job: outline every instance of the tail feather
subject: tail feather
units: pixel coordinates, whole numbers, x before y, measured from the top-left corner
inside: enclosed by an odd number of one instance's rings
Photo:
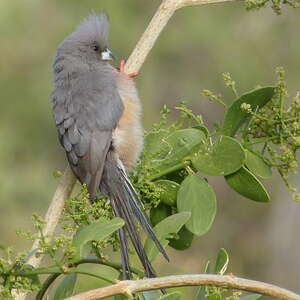
[[[134,188],[128,178],[126,174],[127,173],[122,172],[122,176],[124,180],[125,184],[125,187],[127,191],[130,195],[128,198],[131,208],[136,218],[140,223],[145,231],[148,235],[154,242],[159,251],[160,251],[167,261],[169,261],[169,257],[154,233],[149,221],[141,209],[140,204],[139,206],[140,201],[139,200],[136,192]]]
[[[157,275],[156,274],[144,251],[140,238],[135,226],[132,216],[132,212],[130,212],[130,208],[126,205],[122,206],[122,212],[121,216],[125,221],[127,230],[133,245],[138,256],[148,277],[154,277]],[[119,203],[123,200],[119,199],[118,198],[114,200],[121,200]]]
[[[122,271],[124,280],[131,279],[132,279],[132,275],[130,266],[129,261],[128,247],[128,243],[126,237],[126,233],[124,229],[125,228],[120,228],[118,232],[119,236],[120,243],[121,247],[121,253],[122,267]],[[120,212],[118,208],[115,204],[116,204],[115,201],[112,201],[112,205],[114,213],[116,216],[120,216],[120,218],[122,214]]]
[[[100,187],[102,192],[108,196],[111,201],[115,215],[124,219],[125,223],[125,228],[128,233],[137,254],[148,277],[155,277],[156,275],[155,271],[150,262],[145,252],[137,230],[135,224],[135,219],[139,222],[147,234],[155,243],[158,249],[168,261],[169,259],[164,249],[156,237],[150,224],[147,218],[142,211],[140,202],[134,188],[128,178],[121,162],[115,157],[113,152],[109,150]],[[119,232],[121,247],[121,252],[124,276],[128,279],[131,277],[130,264],[129,266],[128,244],[126,239],[126,235],[123,228]]]

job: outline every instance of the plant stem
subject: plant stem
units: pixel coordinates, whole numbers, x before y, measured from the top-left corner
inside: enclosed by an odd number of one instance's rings
[[[50,286],[61,274],[53,274],[49,276],[45,281],[42,286],[40,291],[37,294],[35,300],[42,300],[43,298],[43,297]]]
[[[165,169],[158,173],[154,175],[149,178],[147,178],[151,181],[152,181],[161,177],[172,172],[185,168],[190,165],[190,162],[188,161],[184,161],[184,162],[177,164],[169,168]]]

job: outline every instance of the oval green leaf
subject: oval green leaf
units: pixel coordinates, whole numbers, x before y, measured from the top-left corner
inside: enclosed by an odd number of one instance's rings
[[[208,184],[206,180],[198,176],[194,175],[188,175],[182,183],[180,188],[178,192],[177,202],[178,212],[191,212],[191,217],[185,225],[189,231],[196,235],[200,236],[204,234],[209,230],[212,225],[216,212],[216,197],[212,187]]]
[[[267,191],[263,185],[256,177],[254,174],[244,167],[236,172],[225,177],[226,181],[230,187],[243,196],[252,200],[260,202],[270,202],[270,197]]]
[[[245,152],[243,148],[239,142],[235,139],[227,136],[221,136],[216,142],[213,146],[208,144],[201,148],[201,150],[196,154],[192,160],[193,166],[199,171],[205,174],[213,176],[224,176],[233,173],[242,167],[244,163],[245,159]]]
[[[162,294],[163,293],[159,290],[148,290],[150,291],[145,291],[141,293],[138,294],[138,299],[141,300],[158,300]],[[127,297],[126,299],[128,299]]]
[[[165,204],[170,206],[174,206],[176,205],[177,193],[179,189],[180,185],[177,183],[173,181],[167,180],[157,180],[159,181],[155,181],[155,185],[159,187],[160,191],[160,200]]]
[[[240,108],[243,103],[250,104],[253,111],[257,110],[257,108],[261,108],[271,100],[274,94],[275,88],[273,87],[265,87],[263,88],[255,89],[249,92],[244,94],[240,97],[235,100],[228,109],[225,115],[223,127],[223,131],[224,135],[234,136],[240,127],[251,115],[245,111]]]
[[[270,166],[266,164],[264,160],[260,157],[254,153],[248,150],[245,150],[246,154],[246,159],[245,164],[249,170],[257,176],[258,176],[264,179],[270,178],[272,175],[272,171]]]
[[[181,295],[183,295],[179,292],[172,292],[174,293],[167,294],[160,297],[159,300],[179,300],[181,299]]]
[[[77,278],[77,274],[72,274],[64,276],[64,278],[59,284],[56,289],[53,300],[59,300],[64,299],[68,297],[72,296],[74,291]]]
[[[165,152],[169,148],[167,144],[161,142],[168,136],[169,132],[169,131],[163,129],[159,129],[161,130],[151,132],[147,134],[146,135],[144,141],[144,150],[142,155],[143,165],[147,163],[151,162],[152,159],[159,158],[162,154],[163,158],[166,154]]]
[[[222,275],[226,272],[228,265],[229,261],[229,257],[227,251],[223,248],[221,248],[218,253],[218,254],[215,267],[215,274],[219,274]]]
[[[84,247],[88,242],[95,240],[100,241],[105,239],[125,224],[121,218],[115,218],[111,220],[102,219],[89,225],[78,230],[73,238],[72,245],[75,249],[75,254],[72,260],[72,263],[76,262],[81,259],[83,255],[82,255]]]
[[[171,215],[172,211],[171,207],[162,203],[161,203],[156,207],[151,209],[150,212],[150,219],[152,226],[154,226],[156,225],[164,219]]]
[[[185,226],[183,226],[180,230],[177,235],[178,235],[177,238],[171,239],[168,245],[177,250],[184,250],[188,249],[191,245],[194,237],[194,234],[187,230]]]
[[[190,128],[186,129],[178,130],[174,132],[166,138],[161,140],[160,143],[163,145],[168,145],[169,149],[165,153],[165,157],[159,157],[158,159],[152,160],[151,165],[152,168],[156,169],[157,172],[170,168],[173,166],[184,162],[187,157],[191,157],[199,149],[200,145],[204,144],[206,140],[205,134],[200,130]]]
[[[169,240],[172,236],[172,234],[177,233],[188,220],[190,218],[191,214],[190,212],[182,212],[170,216],[166,218],[156,225],[153,230],[156,236],[160,242],[163,248],[164,248],[169,244]],[[144,248],[147,255],[150,261],[153,261],[159,253],[159,252],[154,242],[149,238],[147,238]]]

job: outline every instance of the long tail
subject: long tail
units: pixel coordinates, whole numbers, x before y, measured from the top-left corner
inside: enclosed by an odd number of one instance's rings
[[[146,233],[154,242],[159,250],[169,262],[169,259],[161,244],[156,237],[150,224],[141,207],[141,203],[134,188],[130,182],[127,176],[122,163],[115,155],[112,151],[108,151],[101,184],[101,191],[105,193],[109,198],[115,215],[124,219],[126,231],[127,231],[137,254],[145,270],[147,277],[155,277],[156,274],[145,252],[137,230],[135,224],[135,219],[139,222]],[[124,277],[127,279],[131,279],[131,274],[128,251],[128,245],[124,228],[121,228],[119,232],[123,270]]]

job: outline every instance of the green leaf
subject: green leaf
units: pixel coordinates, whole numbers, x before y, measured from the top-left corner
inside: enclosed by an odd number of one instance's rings
[[[72,260],[72,263],[76,262],[82,258],[83,250],[85,245],[89,242],[95,240],[99,241],[104,240],[114,232],[123,226],[124,226],[124,221],[120,218],[115,218],[111,220],[102,219],[89,225],[78,230],[73,238],[72,245],[75,249],[75,254]]]
[[[209,135],[209,131],[207,127],[203,125],[198,125],[193,127],[193,128],[200,130],[204,133],[207,138]]]
[[[240,297],[240,300],[257,300],[263,296],[260,294],[253,293],[251,294],[244,295]]]
[[[166,179],[171,181],[174,182],[178,183],[180,185],[185,178],[186,177],[186,173],[185,169],[180,169],[173,172],[171,172],[165,175]]]
[[[152,226],[154,226],[156,225],[164,219],[171,215],[172,211],[171,207],[162,203],[161,203],[156,207],[151,209],[150,212],[150,219]]]
[[[218,253],[217,259],[216,262],[215,270],[215,274],[219,274],[222,275],[226,272],[228,265],[229,261],[229,257],[228,254],[224,248],[221,248]]]
[[[252,200],[260,202],[270,202],[270,197],[267,191],[263,185],[256,177],[256,176],[244,167],[236,172],[225,177],[226,180],[230,187],[243,196]]]
[[[205,297],[206,291],[206,286],[204,286],[202,285],[199,289],[196,295],[196,300],[204,300],[207,298]],[[204,271],[205,274],[208,274],[210,271],[210,261],[207,261]]]
[[[167,137],[162,139],[160,142],[162,146],[164,145],[168,145],[168,151],[165,151],[163,155],[156,159],[151,161],[151,167],[155,169],[158,173],[173,166],[183,162],[189,157],[190,157],[199,149],[200,145],[204,144],[206,137],[204,133],[200,130],[190,128],[188,129],[177,130]]]
[[[53,300],[59,300],[64,299],[68,297],[72,296],[74,291],[77,278],[77,274],[69,274],[71,275],[66,275],[62,281],[59,284],[56,289],[55,294]]]
[[[173,181],[167,180],[157,180],[159,181],[155,181],[155,185],[157,185],[161,190],[160,194],[160,198],[161,202],[170,206],[174,206],[176,205],[177,193],[179,189],[180,185],[177,183]]]
[[[273,97],[275,88],[273,87],[265,87],[263,88],[255,89],[249,92],[244,94],[233,102],[231,106],[228,109],[225,115],[223,129],[223,134],[225,135],[234,136],[237,131],[240,127],[240,126],[252,115],[241,109],[241,105],[244,103],[250,104],[253,111],[257,109],[262,107],[270,101]]]
[[[195,235],[188,230],[187,230],[185,226],[183,226],[178,233],[178,237],[173,239],[170,239],[169,246],[177,250],[184,250],[188,249],[191,246],[194,236]]]
[[[163,293],[159,290],[152,290],[148,291],[145,291],[141,293],[138,294],[140,300],[159,300],[159,299],[162,294]]]
[[[169,131],[162,129],[161,130],[153,132],[148,133],[145,137],[144,144],[144,151],[142,156],[143,164],[144,164],[150,161],[155,157],[155,158],[160,156],[161,155],[166,156],[165,152],[169,149],[169,147],[166,143],[162,143],[163,140],[169,135]]]
[[[221,136],[212,146],[206,143],[205,147],[201,147],[201,149],[195,156],[192,160],[193,166],[199,171],[205,174],[213,176],[222,176],[227,175],[233,173],[242,167],[244,163],[245,159],[245,152],[243,148],[239,142],[235,139],[227,136]]]
[[[246,154],[246,160],[245,164],[249,170],[257,176],[258,176],[265,179],[270,178],[272,175],[272,171],[270,166],[266,164],[264,160],[260,157],[254,153],[248,150],[245,150]]]
[[[171,237],[171,234],[177,233],[188,220],[190,218],[191,214],[190,212],[182,212],[180,213],[174,214],[166,218],[156,225],[153,230],[156,236],[160,242],[163,248],[165,248],[168,244]],[[154,242],[149,238],[148,237],[145,243],[145,251],[150,261],[153,261],[159,253],[159,252]]]
[[[206,180],[198,176],[194,175],[189,175],[182,183],[180,188],[178,192],[177,205],[179,212],[184,212],[186,211],[191,212],[191,217],[185,226],[186,226],[188,230],[196,235],[200,236],[204,234],[209,230],[212,225],[216,212],[216,197],[212,187],[208,184]]]
[[[91,265],[89,264],[87,265],[82,265],[72,272],[74,272],[84,274],[87,276],[91,276],[108,282],[111,283],[116,283],[120,274],[117,270],[111,267],[105,265],[99,264],[95,264]]]
[[[174,293],[167,294],[160,297],[159,300],[180,300],[182,295],[180,292],[172,292]]]

